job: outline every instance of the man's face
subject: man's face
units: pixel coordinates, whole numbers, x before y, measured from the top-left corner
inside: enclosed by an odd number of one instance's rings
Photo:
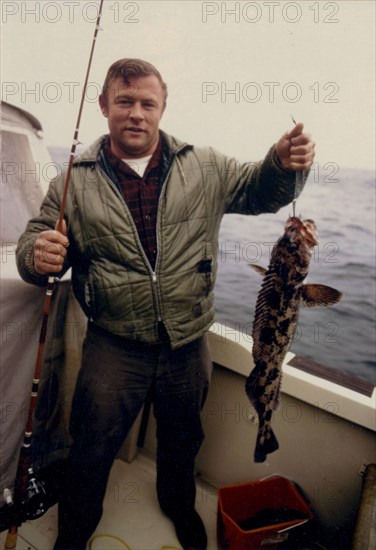
[[[127,84],[120,78],[113,81],[109,90],[106,102],[101,95],[99,100],[102,113],[108,120],[111,142],[111,151],[120,158],[140,158],[152,154],[157,146],[159,138],[159,122],[163,114],[165,106],[165,97],[161,84],[156,76],[152,75],[131,79]]]

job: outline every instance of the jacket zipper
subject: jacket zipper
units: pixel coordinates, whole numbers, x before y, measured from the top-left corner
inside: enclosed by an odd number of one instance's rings
[[[158,294],[158,290],[157,286],[158,280],[155,271],[152,271],[153,290],[153,294],[155,298],[155,303],[156,311],[158,322],[161,322],[162,320],[159,303]],[[149,265],[151,264],[148,261]]]
[[[151,275],[152,285],[152,291],[155,307],[156,314],[158,322],[162,322],[162,319],[160,303],[158,292],[158,278],[157,273],[159,250],[159,239],[160,211],[161,209],[158,205],[156,229],[157,254],[154,271],[144,250],[132,217],[128,207],[120,191],[100,166],[96,167],[100,170],[122,202],[126,210],[131,223],[134,227],[139,249],[140,250],[146,265]],[[174,151],[170,165],[163,181],[159,201],[160,201],[163,196],[165,187],[165,183],[169,176],[174,162],[179,152],[187,146],[184,144]]]
[[[146,258],[148,264],[151,270],[152,274],[153,287],[155,291],[156,309],[157,316],[158,322],[162,322],[160,303],[158,293],[158,281],[157,272],[159,253],[160,248],[159,243],[160,213],[161,209],[160,202],[163,197],[165,188],[165,183],[169,177],[176,154],[172,160],[168,170],[163,181],[158,203],[156,230],[157,254],[154,272],[148,259]]]
[[[153,270],[149,260],[146,255],[141,242],[130,211],[122,195],[116,186],[101,167],[98,168],[110,184],[112,188],[120,198],[126,210],[131,223],[134,227],[139,249],[140,249],[144,260],[149,272],[150,272],[152,281],[152,290],[157,318],[158,322],[162,322],[160,303],[158,293],[158,279],[156,271],[157,271],[159,248],[159,233],[160,207],[158,206],[156,230],[157,248],[157,256],[155,264],[155,270]],[[162,197],[165,186],[165,183],[171,171],[175,158],[174,158],[164,179],[159,199],[159,201]]]

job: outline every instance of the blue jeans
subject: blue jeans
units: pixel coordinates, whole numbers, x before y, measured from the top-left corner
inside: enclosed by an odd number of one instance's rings
[[[160,505],[163,511],[172,518],[194,508],[195,496],[194,462],[204,436],[201,423],[200,414],[206,396],[212,365],[205,336],[176,350],[171,350],[167,337],[161,344],[152,345],[126,340],[103,330],[90,322],[83,348],[83,357],[73,400],[70,429],[74,441],[69,456],[66,484],[67,490],[59,501],[59,536],[55,548],[84,548],[86,542],[94,531],[102,515],[102,503],[111,467],[117,453],[139,412],[147,396],[151,394],[157,426],[157,492]]]

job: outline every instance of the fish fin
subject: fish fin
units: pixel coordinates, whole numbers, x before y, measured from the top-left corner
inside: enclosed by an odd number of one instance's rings
[[[248,265],[263,277],[264,277],[267,271],[267,269],[262,267],[257,264],[248,264]]]
[[[248,377],[247,376],[245,387],[246,393],[249,399],[253,403],[257,403],[260,397],[263,393],[263,388],[259,384],[259,379],[263,372],[260,373],[260,368],[256,365],[252,370]]]
[[[255,365],[262,359],[262,353],[267,338],[272,343],[276,332],[278,317],[271,314],[280,308],[281,296],[279,282],[277,275],[268,269],[262,281],[261,288],[258,294],[256,304],[252,331],[253,345],[252,352]]]
[[[247,395],[250,401],[253,402],[255,393],[255,387],[254,378],[251,373],[247,378],[246,380],[245,389]]]
[[[337,290],[333,288],[326,285],[316,284],[307,284],[303,285],[302,294],[302,305],[306,307],[324,306],[328,306],[333,305],[339,302],[343,296],[343,294]]]
[[[277,450],[279,446],[278,442],[270,425],[266,435],[261,438],[259,433],[258,435],[255,449],[254,454],[254,462],[259,463],[263,463],[266,459],[267,455]],[[261,439],[264,439],[263,443],[261,443]]]
[[[278,385],[276,389],[276,393],[274,397],[272,408],[273,411],[277,411],[280,407],[281,399],[280,401],[281,386],[281,382],[282,374],[280,373],[278,381]]]

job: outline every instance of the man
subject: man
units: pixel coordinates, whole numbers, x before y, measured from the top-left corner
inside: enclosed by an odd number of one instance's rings
[[[213,294],[219,226],[224,213],[235,212],[254,215],[264,212],[275,212],[293,199],[295,170],[308,171],[314,157],[314,144],[299,123],[273,146],[262,163],[240,164],[210,148],[196,148],[162,132],[159,123],[166,106],[167,88],[159,72],[147,62],[135,59],[123,59],[113,64],[108,71],[100,100],[101,113],[108,119],[109,135],[100,138],[74,162],[65,218],[64,234],[55,230],[63,189],[63,177],[52,182],[38,217],[30,221],[19,242],[17,257],[20,274],[28,282],[44,285],[50,273],[63,273],[71,266],[74,292],[89,321],[82,362],[73,401],[70,427],[74,442],[70,452],[66,485],[72,491],[62,497],[59,507],[59,535],[54,549],[82,549],[94,531],[102,513],[102,502],[112,461],[148,394],[152,398],[157,424],[157,490],[160,506],[174,524],[182,548],[206,548],[205,528],[195,509],[194,461],[203,439],[200,412],[206,395],[211,366],[205,335],[214,318]]]

